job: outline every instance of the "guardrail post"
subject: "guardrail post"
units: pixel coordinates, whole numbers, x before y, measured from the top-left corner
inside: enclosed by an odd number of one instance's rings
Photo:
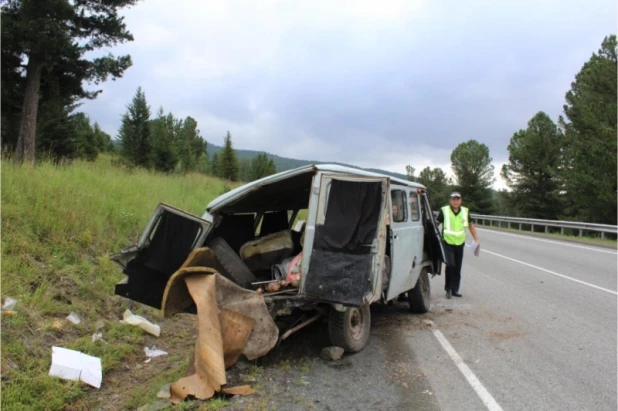
[[[522,223],[519,223],[519,229],[521,232],[522,228]]]
[[[582,237],[583,231],[581,228],[579,231],[579,237]]]
[[[545,232],[547,235],[548,231],[548,226],[545,226]]]
[[[508,224],[508,228],[510,231],[511,227],[511,224],[509,220]]]
[[[601,240],[605,239],[604,238],[604,232],[601,232]]]
[[[499,228],[501,228],[501,221],[498,221],[499,225]]]
[[[534,232],[534,225],[531,225],[531,231]]]
[[[564,235],[564,229],[562,226],[560,230],[560,235]]]

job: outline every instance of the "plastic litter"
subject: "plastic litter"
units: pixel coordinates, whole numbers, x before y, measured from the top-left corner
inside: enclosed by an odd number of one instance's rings
[[[15,307],[18,301],[10,297],[6,297],[5,300],[4,304],[2,306],[2,311],[12,311]]]
[[[147,357],[152,358],[165,355],[169,354],[165,351],[156,348],[156,346],[151,347],[153,348],[146,347],[145,346],[144,351]]]
[[[152,323],[143,317],[133,314],[128,308],[123,314],[123,320],[120,320],[121,323],[125,323],[138,326],[147,332],[158,337],[160,336],[160,326]]]
[[[99,333],[94,333],[92,336],[92,342],[94,343],[99,340],[106,344],[109,344],[101,337],[103,337],[102,332],[97,332]]]
[[[69,321],[74,324],[79,324],[81,321],[80,317],[76,314],[76,313],[72,312],[65,318]]]
[[[49,375],[58,377],[64,379],[76,381],[79,380],[96,388],[100,388],[102,380],[102,368],[100,358],[87,355],[80,352],[60,347],[52,346],[52,363],[49,371]]]

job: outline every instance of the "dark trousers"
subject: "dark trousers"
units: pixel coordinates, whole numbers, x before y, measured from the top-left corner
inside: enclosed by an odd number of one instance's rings
[[[445,252],[447,253],[446,260],[452,264],[447,266],[445,272],[445,290],[450,289],[454,293],[458,294],[461,280],[461,270],[463,259],[465,244],[459,245],[451,245],[445,243]]]

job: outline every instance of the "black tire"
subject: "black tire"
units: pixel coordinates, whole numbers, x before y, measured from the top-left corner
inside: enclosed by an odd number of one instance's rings
[[[430,285],[428,273],[428,268],[424,267],[420,274],[415,287],[408,292],[408,299],[410,311],[414,313],[424,313],[428,312],[430,308],[431,298]]]
[[[253,288],[251,283],[256,281],[256,277],[253,273],[242,260],[233,250],[227,242],[222,237],[216,237],[209,241],[207,245],[215,254],[216,258],[223,268],[224,272],[220,273],[243,288]]]
[[[389,256],[385,254],[382,275],[382,291],[387,291],[390,280],[391,270],[391,261]]]
[[[370,307],[367,305],[359,307],[348,307],[344,312],[340,312],[332,308],[329,315],[329,334],[332,345],[343,348],[347,352],[360,352],[366,345],[370,335],[371,317]]]

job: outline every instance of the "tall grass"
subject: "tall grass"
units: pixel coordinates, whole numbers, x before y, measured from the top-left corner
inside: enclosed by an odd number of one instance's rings
[[[135,352],[142,338],[141,330],[119,325],[118,320],[123,310],[121,299],[114,296],[114,284],[124,277],[119,268],[109,260],[109,255],[136,242],[159,202],[164,202],[200,216],[206,204],[226,189],[225,182],[197,174],[181,175],[164,175],[136,169],[131,170],[115,165],[112,157],[103,156],[95,162],[77,161],[70,165],[56,165],[50,162],[40,162],[36,166],[18,165],[6,158],[2,161],[1,228],[2,298],[11,297],[18,300],[14,315],[2,315],[2,409],[58,409],[84,395],[90,388],[81,383],[74,383],[47,376],[51,360],[51,345],[61,345],[101,357],[105,371],[114,368],[128,355]],[[106,320],[105,338],[109,345],[94,344],[90,339],[97,320]],[[71,312],[78,313],[83,322],[75,327],[64,319]]]

